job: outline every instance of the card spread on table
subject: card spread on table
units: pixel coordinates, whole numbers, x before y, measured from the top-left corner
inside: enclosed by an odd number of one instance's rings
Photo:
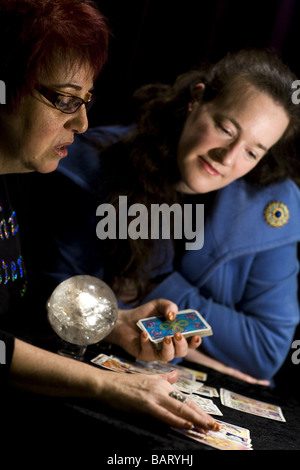
[[[178,331],[187,338],[196,335],[203,337],[204,336],[208,336],[213,334],[210,326],[196,310],[189,309],[178,312],[174,320],[167,320],[163,317],[150,317],[138,321],[137,324],[141,330],[145,331],[149,334],[149,338],[153,343],[158,344],[167,336],[173,337]]]
[[[136,373],[160,373],[175,369],[179,369],[179,376],[173,387],[186,396],[190,401],[194,401],[205,412],[212,415],[222,416],[223,414],[216,404],[209,397],[219,397],[218,391],[213,387],[208,386],[199,381],[195,370],[184,367],[177,364],[167,363],[161,361],[145,362],[139,360],[132,362],[116,356],[103,354],[101,353],[90,361],[103,368],[109,369],[115,372],[135,374]],[[218,432],[210,431],[206,434],[199,433],[196,429],[186,430],[174,429],[188,438],[221,450],[252,450],[252,445],[250,437],[250,432],[248,429],[215,419],[222,426]],[[220,388],[220,400],[222,405],[230,407],[240,411],[266,418],[284,422],[286,421],[280,407],[275,405],[253,399],[222,388]],[[200,372],[202,380],[206,380],[206,374]]]
[[[241,411],[263,417],[279,421],[286,421],[283,415],[281,408],[278,406],[256,400],[236,393],[222,388],[220,390],[220,395],[221,403],[225,406]]]

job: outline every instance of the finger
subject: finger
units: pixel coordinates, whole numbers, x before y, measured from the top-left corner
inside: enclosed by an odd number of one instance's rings
[[[162,315],[169,320],[173,320],[176,316],[178,312],[178,306],[173,302],[169,300],[160,298],[159,299],[155,299],[154,302],[155,307],[160,315]]]
[[[161,421],[170,426],[175,427],[181,429],[192,429],[193,425],[194,424],[190,421],[185,419],[186,418],[181,417],[176,413],[174,413],[170,410],[156,403],[152,403],[152,408],[149,413]]]
[[[178,379],[179,375],[179,371],[175,369],[174,369],[169,372],[162,374],[170,384],[174,384]],[[171,393],[171,390],[170,391]]]
[[[174,357],[175,353],[175,351],[172,339],[168,336],[166,336],[163,340],[161,350],[157,353],[159,353],[159,357],[161,361],[167,362],[171,361]]]
[[[174,334],[173,341],[175,349],[175,357],[185,357],[188,351],[188,344],[186,340],[182,335],[180,332],[178,332]]]
[[[157,349],[150,340],[148,333],[144,331],[141,334],[141,352],[139,356],[140,359],[148,361],[159,360],[166,362],[171,361],[174,357],[175,351],[174,346],[170,337],[168,336],[164,338],[162,342],[162,346],[161,351]]]
[[[258,379],[256,383],[259,385],[266,386],[270,386],[270,381],[268,380],[260,380]]]
[[[237,378],[244,381],[248,383],[254,384],[267,385],[267,386],[270,384],[269,381],[265,380],[260,380],[254,377],[244,373],[243,372],[236,369],[230,368],[226,366],[225,365],[224,373],[228,373],[227,374]]]
[[[139,355],[139,359],[149,361],[156,360],[158,359],[158,355],[155,350],[153,345],[150,340],[149,337],[148,333],[145,331],[143,331],[140,336],[140,339],[141,351]]]
[[[200,336],[196,335],[191,338],[190,339],[188,345],[190,350],[191,349],[197,349],[201,344],[202,340]]]
[[[190,400],[188,400],[184,403],[172,397],[168,396],[165,404],[165,408],[172,414],[165,413],[165,415],[168,419],[173,421],[173,426],[180,427],[190,428],[195,427],[200,431],[206,432],[210,430],[219,430],[220,427],[216,421],[210,416],[201,409],[197,404]]]
[[[186,403],[189,407],[191,411],[191,412],[195,414],[195,419],[194,417],[193,423],[196,428],[201,427],[199,428],[203,429],[203,419],[205,419],[205,429],[208,430],[219,431],[221,427],[219,423],[217,423],[215,419],[210,416],[205,412],[193,401],[188,399]]]
[[[239,374],[235,374],[235,376],[242,380],[243,380],[248,383],[260,385],[265,386],[269,386],[270,384],[271,383],[267,380],[260,380],[246,374],[241,373]]]
[[[234,370],[235,372],[233,375],[238,378],[248,383],[261,385],[265,386],[269,386],[270,384],[271,383],[267,380],[258,379],[254,377],[244,373],[240,371]]]

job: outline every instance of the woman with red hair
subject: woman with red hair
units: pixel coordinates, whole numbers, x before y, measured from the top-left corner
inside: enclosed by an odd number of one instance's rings
[[[23,173],[35,171],[46,173],[55,170],[61,158],[66,157],[75,135],[83,133],[88,127],[86,111],[93,99],[92,90],[94,81],[106,60],[109,32],[104,18],[91,0],[0,0],[0,78],[6,85],[6,104],[0,107],[0,213],[1,217],[0,252],[1,259],[0,300],[1,344],[6,346],[6,357],[1,369],[1,386],[7,385],[45,395],[90,398],[129,411],[136,411],[149,414],[173,426],[189,428],[194,425],[204,431],[217,426],[215,421],[189,400],[185,404],[169,395],[173,390],[172,383],[179,377],[175,371],[165,375],[123,375],[99,370],[87,364],[62,357],[31,345],[13,336],[10,331],[17,328],[15,321],[22,317],[18,309],[26,289],[26,273],[20,246],[17,218],[14,208],[14,193],[10,187],[12,173]],[[138,319],[149,315],[166,314],[171,310],[176,312],[177,306],[170,301],[156,300],[138,309],[119,313],[119,318],[110,339],[114,343],[123,345],[131,354],[150,360],[158,357],[150,346],[149,340],[140,338],[134,327]],[[176,354],[186,352],[187,342],[182,338],[181,344],[165,343],[160,357],[168,361]]]

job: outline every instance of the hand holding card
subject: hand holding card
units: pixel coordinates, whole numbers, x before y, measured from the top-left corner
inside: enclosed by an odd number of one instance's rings
[[[151,317],[139,320],[137,324],[140,329],[147,332],[151,341],[159,348],[162,345],[160,344],[166,336],[173,337],[178,331],[186,338],[197,335],[202,337],[212,335],[212,330],[209,324],[203,318],[198,311],[190,309],[179,311],[174,320],[167,320],[163,317]]]

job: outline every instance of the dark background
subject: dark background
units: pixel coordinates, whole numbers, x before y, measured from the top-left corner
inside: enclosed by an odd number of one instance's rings
[[[300,23],[300,0],[251,0],[247,2],[239,0],[97,0],[101,12],[106,16],[113,35],[110,42],[109,59],[96,84],[97,102],[90,113],[90,126],[106,123],[127,117],[130,112],[130,98],[134,90],[142,84],[158,81],[173,82],[177,75],[204,61],[216,61],[229,51],[233,51],[246,47],[270,48],[280,54],[284,61],[288,63],[294,72],[300,77],[300,44],[298,31]]]

